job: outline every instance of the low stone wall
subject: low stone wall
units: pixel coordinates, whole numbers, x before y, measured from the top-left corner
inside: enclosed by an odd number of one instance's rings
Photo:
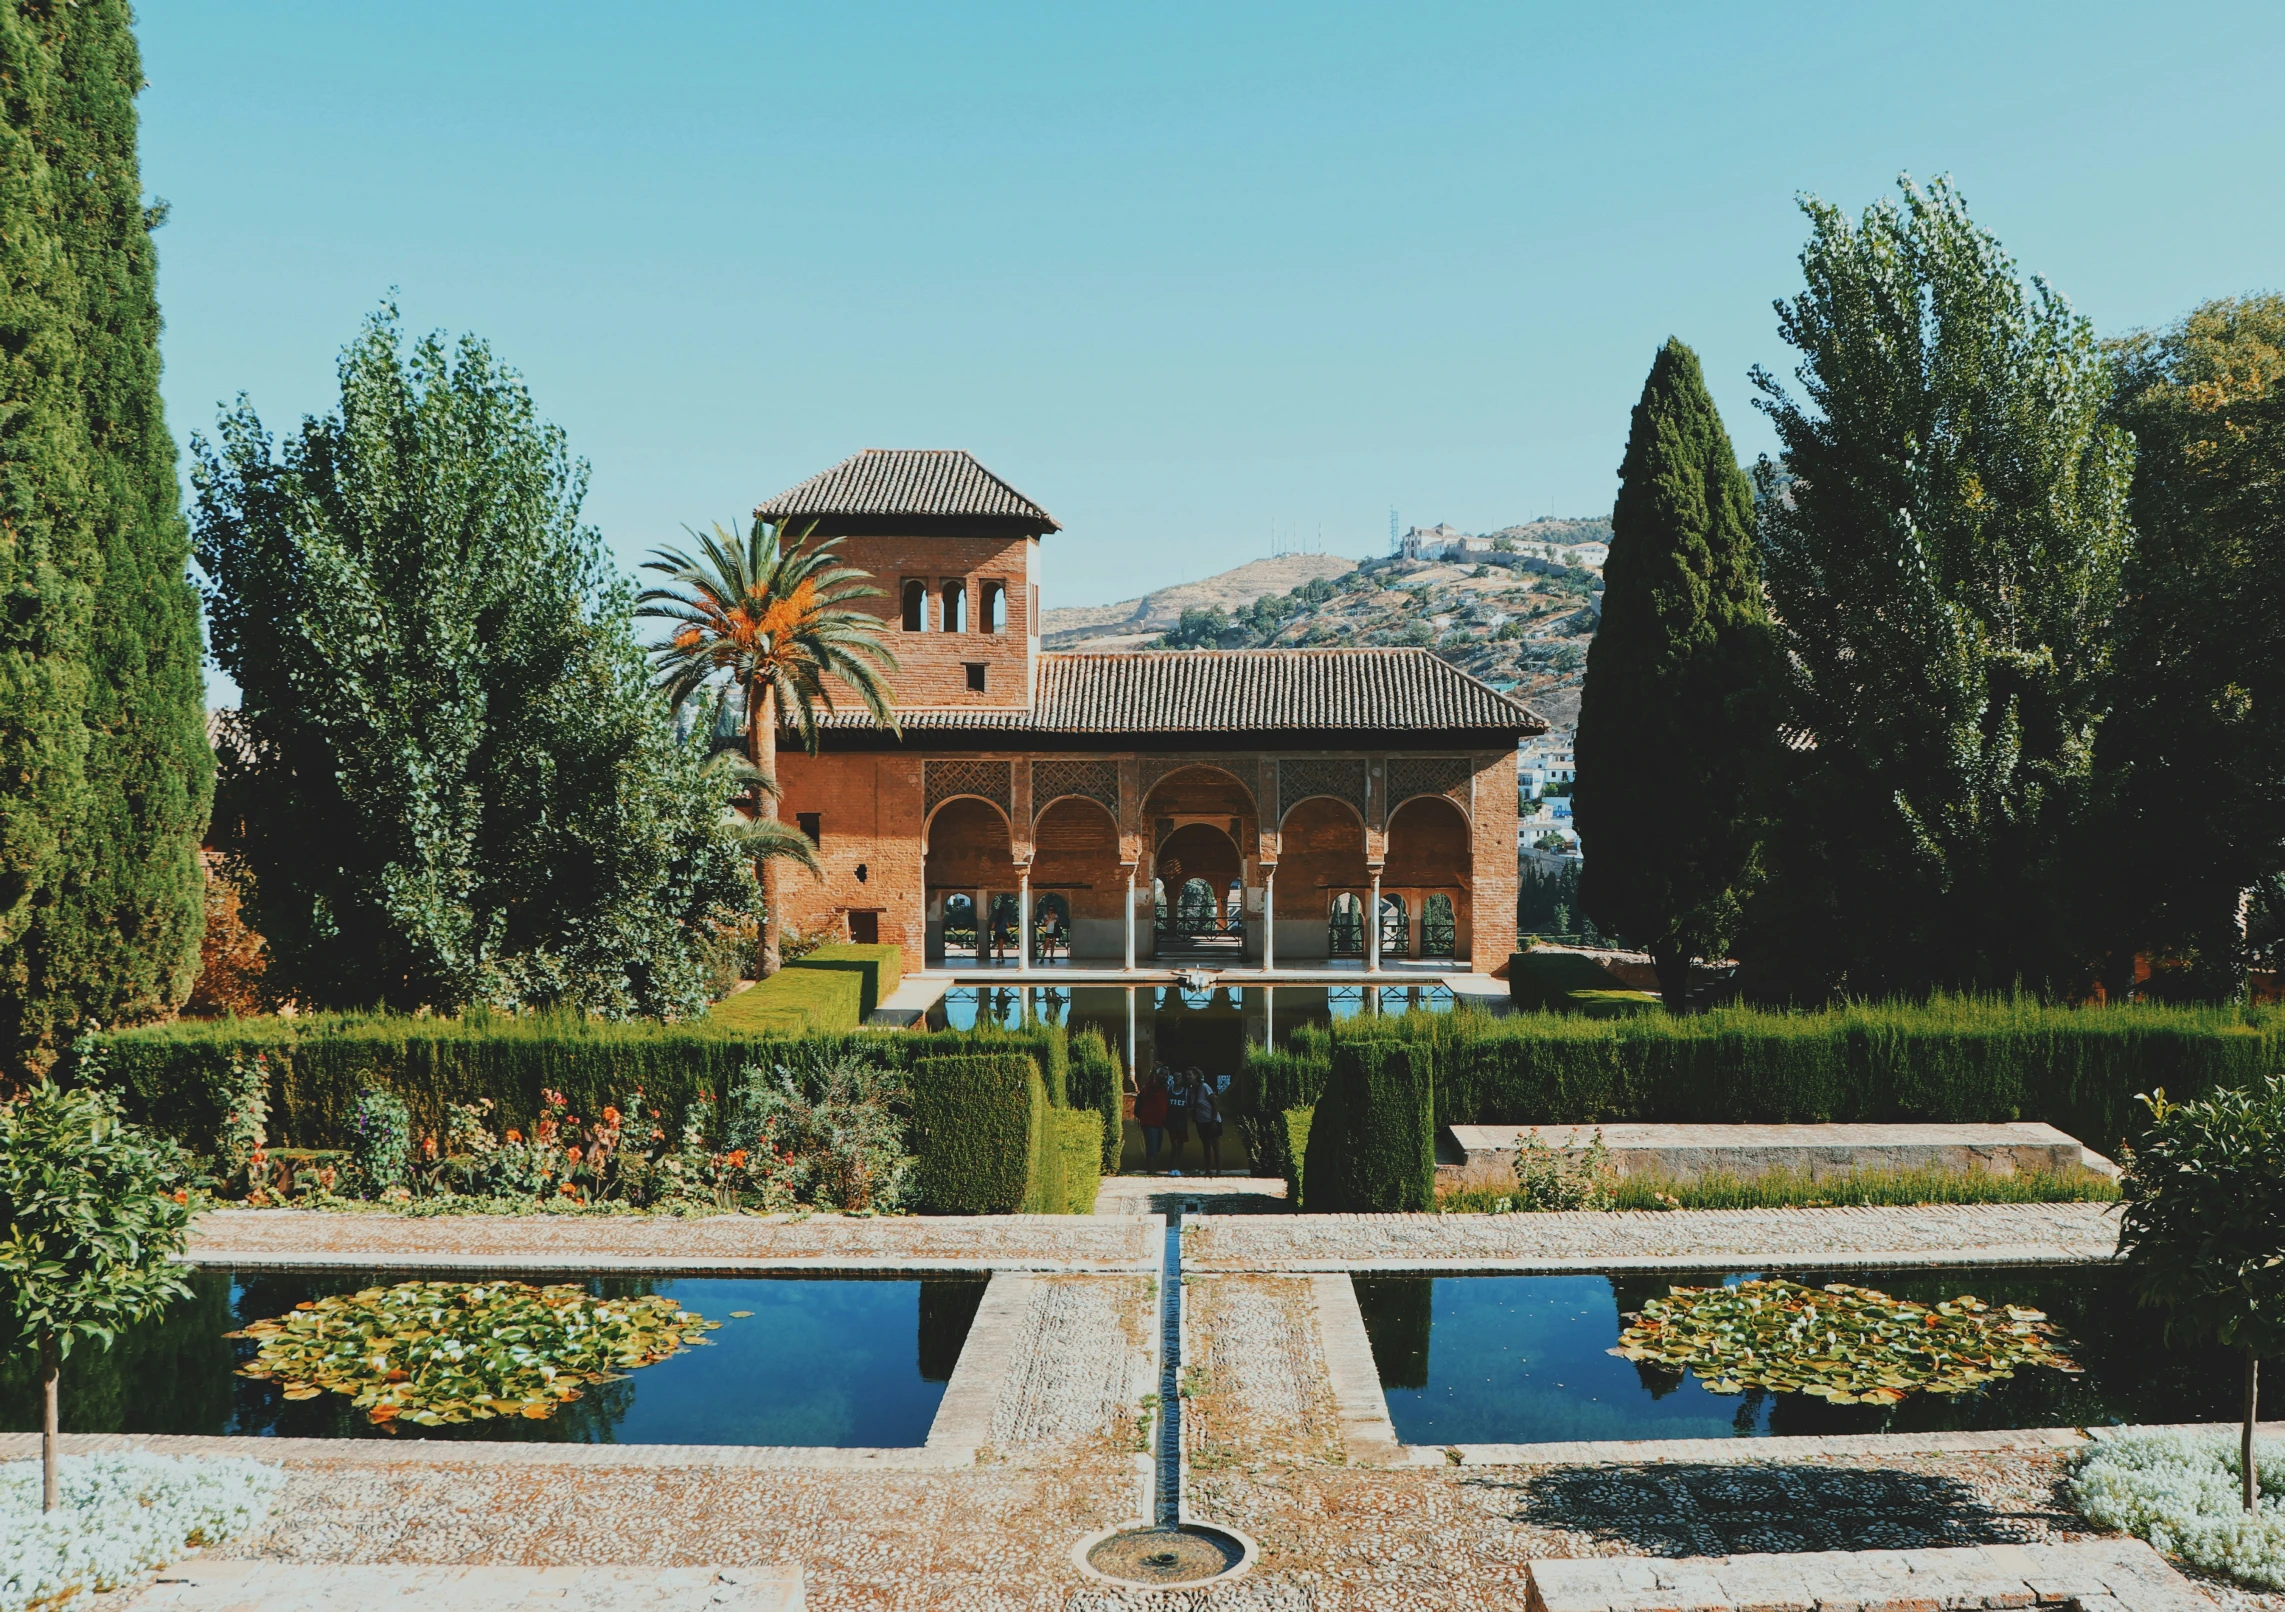
[[[1925,1169],[2010,1175],[2023,1171],[2063,1172],[2084,1165],[2115,1174],[2111,1165],[2062,1131],[2043,1123],[1945,1124],[1754,1124],[1732,1125],[1613,1123],[1598,1125],[1457,1125],[1449,1127],[1452,1143],[1438,1163],[1438,1188],[1497,1187],[1512,1181],[1519,1156],[1532,1140],[1563,1155],[1578,1156],[1600,1136],[1619,1175],[1691,1180],[1716,1174],[1748,1178],[1789,1171],[1820,1179],[1853,1171]]]

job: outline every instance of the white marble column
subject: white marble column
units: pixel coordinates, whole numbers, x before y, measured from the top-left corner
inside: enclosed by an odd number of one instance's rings
[[[1378,974],[1381,966],[1381,873],[1376,868],[1372,873],[1370,896],[1367,909],[1368,936],[1367,959],[1368,972]]]
[[[1275,972],[1274,943],[1275,910],[1274,887],[1276,864],[1272,863],[1263,868],[1263,933],[1261,959],[1262,971],[1266,974]]]
[[[1029,969],[1032,964],[1031,904],[1030,900],[1028,863],[1019,868],[1019,898],[1017,952],[1019,969]]]

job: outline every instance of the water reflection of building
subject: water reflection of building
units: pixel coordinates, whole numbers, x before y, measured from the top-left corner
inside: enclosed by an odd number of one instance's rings
[[[868,450],[760,505],[756,515],[837,538],[847,560],[876,577],[900,670],[891,678],[902,736],[845,707],[827,720],[818,757],[781,742],[782,812],[812,832],[827,870],[822,884],[793,873],[781,885],[789,923],[901,944],[932,966],[1071,965],[1121,971],[1197,964],[1288,971],[1412,961],[1489,972],[1514,946],[1517,739],[1545,730],[1530,711],[1423,650],[1366,648],[1047,654],[1039,646],[1039,539],[1060,529],[1046,512],[961,452]]]

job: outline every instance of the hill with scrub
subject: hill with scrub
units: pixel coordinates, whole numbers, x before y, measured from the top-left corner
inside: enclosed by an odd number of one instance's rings
[[[1490,684],[1512,692],[1559,727],[1574,720],[1586,652],[1600,612],[1601,560],[1611,536],[1607,518],[1537,520],[1490,533],[1495,549],[1450,560],[1380,556],[1357,562],[1323,554],[1270,558],[1112,605],[1049,610],[1043,620],[1045,648],[1068,651],[1382,645],[1422,646]]]

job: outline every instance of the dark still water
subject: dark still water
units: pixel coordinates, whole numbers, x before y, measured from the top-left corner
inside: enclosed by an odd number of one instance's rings
[[[1690,1374],[1678,1375],[1609,1355],[1628,1313],[1675,1285],[1711,1286],[1714,1276],[1355,1277],[1354,1281],[1394,1428],[1407,1444],[1455,1444],[2000,1429],[2236,1419],[2242,1371],[2239,1356],[2221,1350],[2166,1345],[2160,1313],[2137,1309],[2115,1269],[2084,1268],[1815,1274],[1799,1280],[1847,1282],[1923,1303],[1963,1296],[2042,1309],[2064,1334],[2065,1352],[2087,1369],[2080,1376],[2034,1367],[1968,1395],[1913,1394],[1896,1406],[1840,1406],[1802,1394],[1711,1394]]]
[[[297,1302],[414,1279],[411,1272],[241,1274],[204,1268],[193,1275],[194,1293],[105,1352],[84,1344],[66,1361],[59,1390],[65,1431],[308,1437],[435,1437],[594,1443],[878,1447],[917,1446],[924,1442],[984,1290],[984,1279],[613,1278],[585,1284],[604,1298],[657,1294],[722,1325],[697,1346],[615,1382],[592,1384],[545,1422],[511,1418],[429,1429],[403,1424],[395,1435],[374,1426],[339,1393],[289,1403],[276,1383],[235,1376],[257,1346],[222,1334],[290,1310]],[[0,1431],[36,1431],[40,1424],[38,1384],[21,1356],[0,1364]]]

